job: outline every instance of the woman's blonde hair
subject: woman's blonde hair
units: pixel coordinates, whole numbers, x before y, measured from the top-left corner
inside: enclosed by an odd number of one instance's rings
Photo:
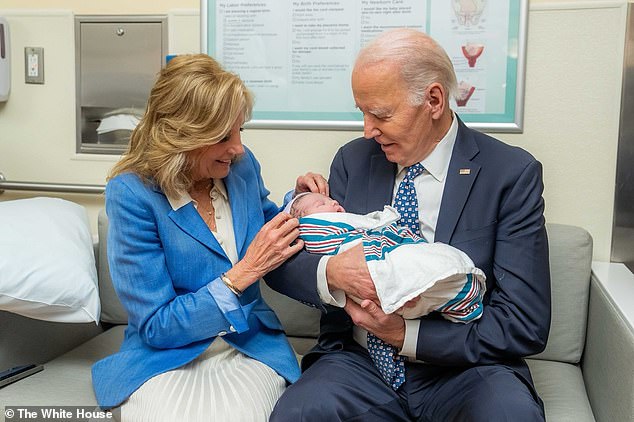
[[[175,196],[180,192],[187,191],[192,185],[190,152],[219,142],[228,136],[236,120],[241,117],[246,121],[250,119],[253,105],[253,96],[238,76],[225,70],[212,58],[203,54],[176,56],[161,70],[149,96],[145,113],[132,133],[127,152],[111,170],[108,178],[127,172],[134,172],[147,182],[156,183],[166,195]]]

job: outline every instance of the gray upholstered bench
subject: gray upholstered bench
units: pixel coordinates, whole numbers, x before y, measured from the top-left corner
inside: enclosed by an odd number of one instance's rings
[[[634,421],[634,330],[617,308],[614,300],[591,274],[592,240],[586,231],[577,227],[553,224],[548,226],[551,256],[553,312],[551,332],[546,351],[528,360],[538,390],[545,403],[547,419],[551,421]],[[0,390],[0,407],[8,405],[96,405],[91,383],[90,367],[95,361],[116,351],[123,337],[126,315],[113,291],[106,262],[105,236],[107,221],[103,212],[99,220],[99,242],[97,256],[102,306],[102,326],[96,327],[92,324],[63,324],[38,321],[0,311],[0,369],[28,362],[44,362],[45,370]],[[277,312],[297,353],[303,355],[314,343],[318,332],[319,312],[280,295],[263,286],[263,293],[267,301]]]

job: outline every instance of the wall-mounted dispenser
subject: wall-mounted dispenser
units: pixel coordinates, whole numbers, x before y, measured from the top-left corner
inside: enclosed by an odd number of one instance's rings
[[[126,150],[130,135],[144,112],[148,96],[157,74],[164,64],[167,51],[167,17],[162,15],[152,16],[141,15],[127,16],[87,16],[79,15],[75,17],[77,98],[77,152],[84,153],[111,154],[120,154]]]
[[[0,16],[0,102],[4,102],[8,100],[10,92],[11,80],[11,74],[10,47],[9,26],[7,20]]]

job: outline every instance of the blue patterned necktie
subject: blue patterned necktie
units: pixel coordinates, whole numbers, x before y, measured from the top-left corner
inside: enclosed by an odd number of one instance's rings
[[[397,224],[402,227],[408,228],[417,235],[421,237],[419,218],[419,213],[418,202],[414,185],[413,180],[424,171],[424,167],[419,162],[407,169],[407,172],[402,182],[400,183],[394,199],[394,208],[398,211],[401,216]]]
[[[405,380],[405,358],[399,355],[395,347],[385,342],[379,338],[368,332],[368,351],[376,367],[386,383],[396,390],[402,385]],[[420,236],[420,228],[418,214],[418,203],[413,182],[414,178],[421,174],[424,169],[420,162],[407,169],[407,173],[399,186],[394,199],[394,208],[398,211],[401,216],[397,224],[402,227],[406,227],[412,230],[416,234]]]

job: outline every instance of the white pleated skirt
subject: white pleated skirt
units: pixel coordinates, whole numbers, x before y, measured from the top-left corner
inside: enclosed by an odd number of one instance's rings
[[[268,366],[243,354],[218,337],[203,354],[187,365],[151,378],[129,397],[117,411],[122,422],[172,422],[225,421],[266,422],[276,402],[285,389],[285,380]]]

